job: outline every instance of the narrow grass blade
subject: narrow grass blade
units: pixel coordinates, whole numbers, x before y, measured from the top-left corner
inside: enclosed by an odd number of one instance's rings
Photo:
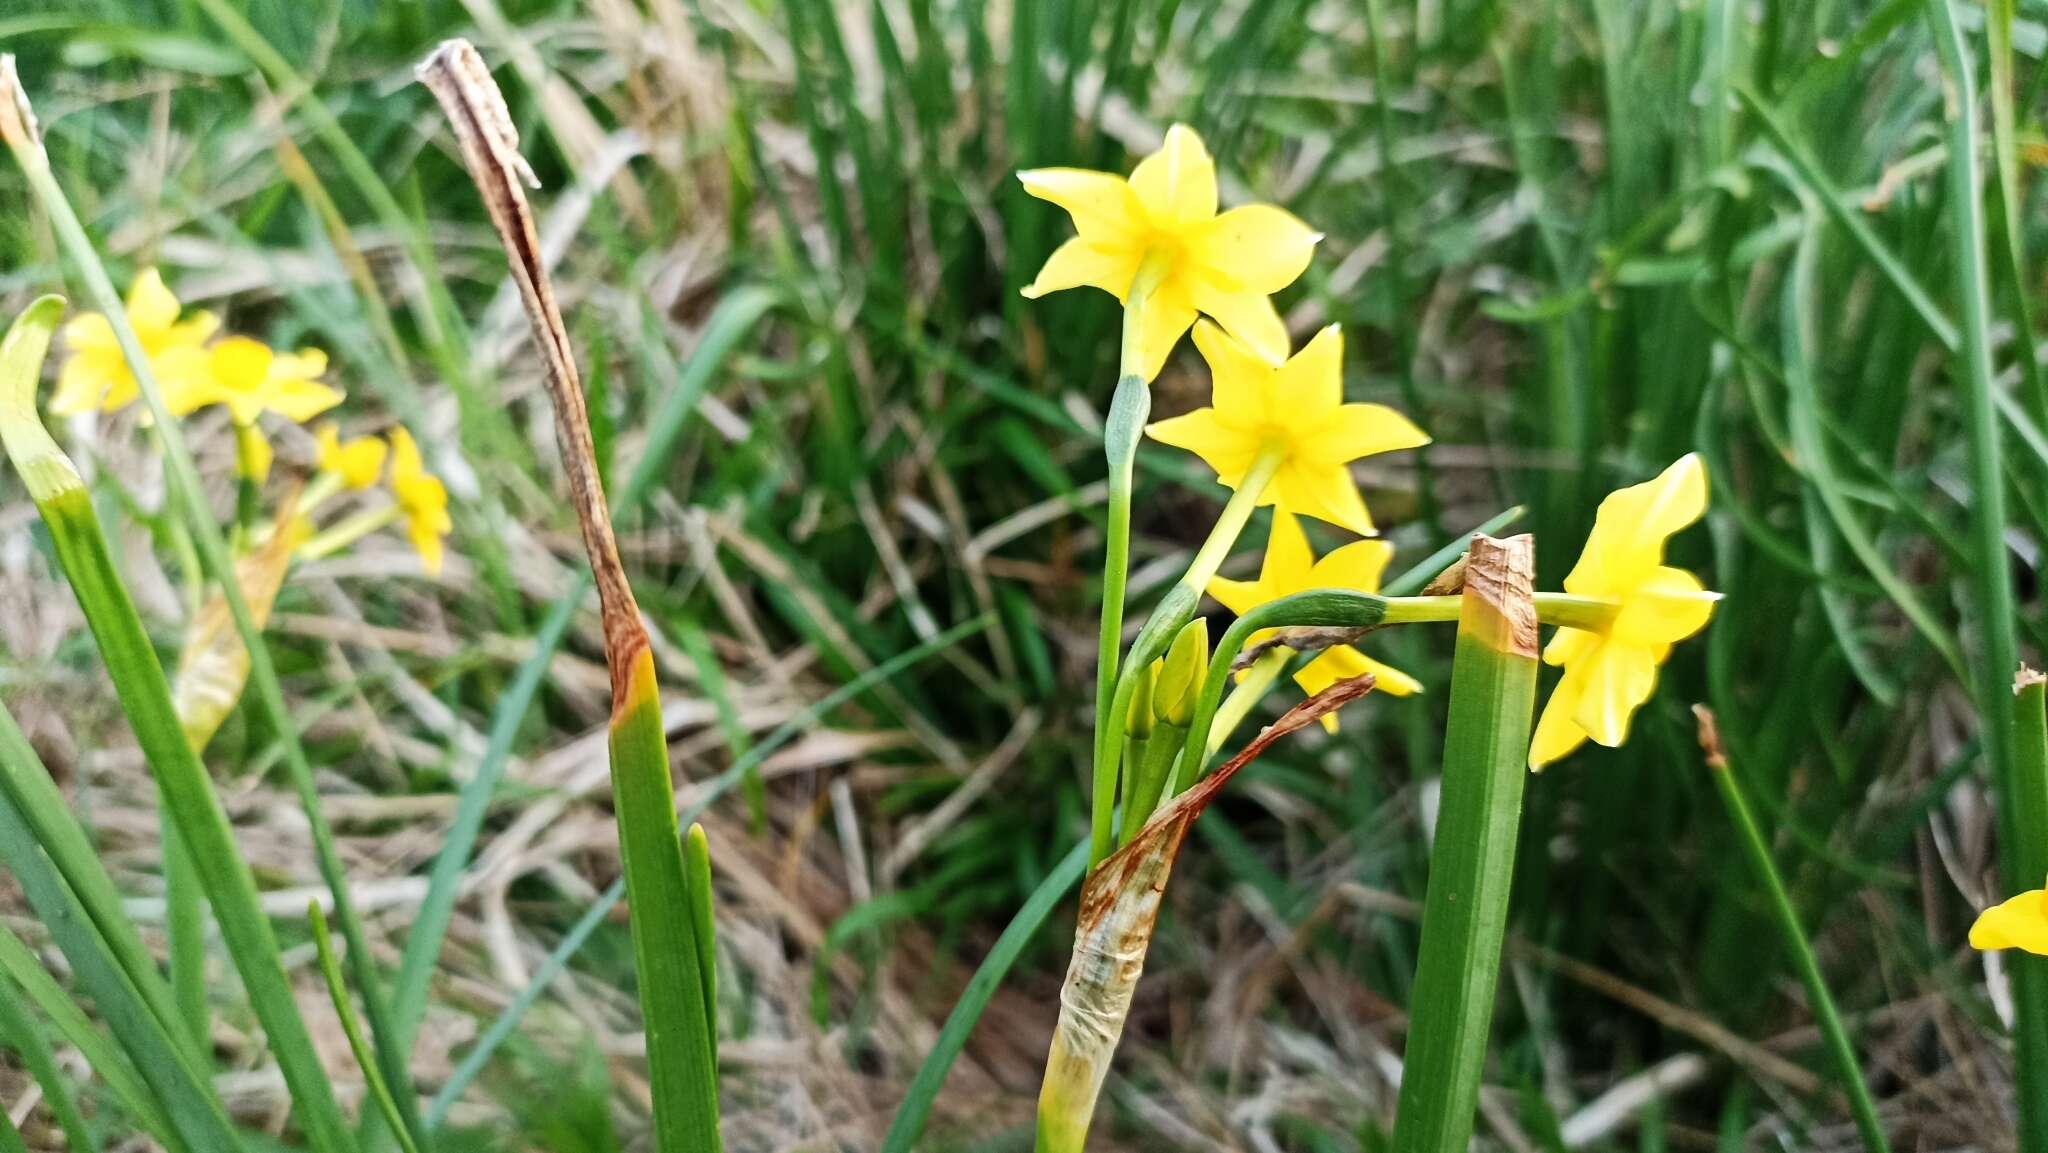
[[[580,378],[539,250],[537,231],[522,187],[532,176],[517,149],[517,134],[501,96],[475,48],[458,39],[445,44],[419,66],[418,75],[447,112],[467,166],[496,227],[543,356],[562,457],[600,600],[613,698],[610,750],[614,796],[647,1044],[657,1147],[667,1153],[713,1153],[720,1148],[717,1077],[706,1012],[664,728],[649,642],[617,549],[594,454]]]
[[[1984,756],[1996,791],[2001,873],[2007,892],[2020,892],[2043,881],[2042,861],[2048,860],[2048,828],[2024,808],[2033,787],[2023,781],[2008,716],[2008,693],[2017,660],[2014,589],[2006,554],[2005,480],[1997,416],[1979,155],[1977,97],[1973,67],[1950,0],[1927,0],[1926,11],[1943,69],[1956,94],[1944,107],[1948,125],[1948,209],[1957,294],[1961,304],[1962,361],[1958,366],[1970,459],[1971,531],[1976,553],[1971,576],[1981,644],[1974,679]],[[2048,1151],[2048,1023],[2048,967],[2029,964],[2015,970],[2014,995],[2016,1018],[2031,1023],[2018,1035],[2022,1149]]]
[[[1844,229],[1893,285],[1917,315],[1947,348],[1959,348],[1960,336],[1955,325],[1947,319],[1914,276],[1839,191],[1774,106],[1764,97],[1740,83],[1733,87],[1739,99],[1757,119],[1779,151],[1812,192],[1832,220]]]
[[[174,1134],[169,1118],[129,1058],[86,1015],[67,992],[45,970],[38,958],[13,932],[0,925],[0,972],[12,987],[5,991],[11,995],[17,989],[47,1018],[58,1035],[78,1051],[111,1092],[114,1099],[147,1133],[169,1142]]]
[[[1476,534],[1471,543],[1460,612],[1446,726],[1440,807],[1429,875],[1392,1148],[1398,1153],[1466,1153],[1488,1044],[1507,917],[1536,689],[1537,620],[1530,587],[1535,563],[1531,536],[1499,540]]]
[[[55,1053],[40,1022],[33,1016],[18,990],[4,972],[0,972],[0,1045],[12,1050],[42,1091],[45,1102],[64,1135],[67,1149],[75,1153],[98,1153],[101,1146],[80,1109],[68,1079],[58,1065]]]
[[[1769,847],[1756,822],[1741,784],[1722,749],[1715,717],[1704,705],[1695,705],[1699,736],[1707,765],[1737,833],[1737,841],[1763,889],[1785,947],[1808,994],[1809,1005],[1846,1094],[1865,1147],[1870,1153],[1888,1153],[1889,1145],[1853,1047]]]
[[[118,964],[71,891],[35,843],[31,830],[11,800],[0,796],[0,858],[26,896],[33,911],[60,947],[80,986],[132,1062],[169,1124],[159,1136],[194,1153],[240,1150],[240,1142],[208,1077],[181,1042],[182,1028],[176,1020],[156,1016]]]
[[[2015,680],[2012,710],[2015,745],[2015,772],[2012,791],[2004,796],[2003,806],[2015,810],[2014,822],[2028,834],[2017,847],[2014,873],[2030,879],[2022,889],[2048,877],[2048,839],[2041,835],[2048,827],[2048,680],[2039,672],[2022,666]],[[2048,1080],[2048,1071],[2040,1066],[2048,1057],[2048,1015],[2016,1011],[2014,1025],[2018,1084],[2037,1088]],[[2020,996],[2037,997],[2048,984],[2048,959],[2012,949],[2004,957],[2015,991],[2016,1007],[2041,1003]],[[2020,1098],[2021,1133],[2028,1139],[2020,1148],[2031,1153],[2048,1146],[2032,1142],[2048,1130],[2048,1098]]]
[[[693,822],[684,835],[683,850],[688,897],[696,949],[710,1060],[715,1076],[718,1060],[716,1020],[717,988],[716,936],[710,855],[707,836],[701,824]],[[758,781],[757,772],[744,779]]]
[[[351,1004],[341,968],[335,955],[327,921],[318,903],[309,901],[308,914],[319,964],[331,1001],[370,1095],[396,1139],[403,1153],[419,1153],[419,1147],[412,1137],[389,1087],[379,1072],[377,1062]]]

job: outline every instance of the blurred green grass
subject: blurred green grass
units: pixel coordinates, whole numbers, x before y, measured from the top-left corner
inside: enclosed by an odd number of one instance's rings
[[[618,476],[721,297],[760,286],[777,302],[718,377],[649,505],[625,527],[643,607],[669,634],[703,620],[735,688],[815,695],[984,612],[1001,624],[859,695],[832,724],[909,732],[909,746],[860,758],[846,803],[819,776],[777,783],[768,841],[844,888],[858,982],[832,982],[810,1012],[900,1078],[922,1054],[875,1023],[909,943],[969,965],[1080,828],[1090,689],[1100,410],[1112,381],[1116,312],[1096,293],[1018,299],[1065,225],[1010,177],[1036,164],[1123,169],[1177,118],[1202,131],[1225,171],[1225,201],[1279,201],[1329,234],[1304,284],[1281,301],[1298,337],[1333,319],[1351,330],[1348,395],[1404,405],[1437,439],[1426,455],[1364,474],[1379,518],[1409,560],[1512,503],[1528,503],[1544,585],[1563,577],[1601,495],[1697,448],[1716,478],[1711,526],[1676,556],[1728,595],[1704,643],[1678,653],[1625,749],[1589,749],[1530,783],[1512,923],[1529,947],[1504,983],[1490,1124],[1548,1148],[1602,1089],[1700,1042],[1531,956],[1567,957],[1824,1069],[1693,740],[1690,702],[1712,704],[1900,1142],[2001,1145],[2011,1077],[1981,966],[1960,944],[1973,908],[1998,896],[1987,780],[1965,679],[1984,633],[1962,371],[1938,325],[1960,319],[1935,45],[1916,2],[1319,4],[1308,0],[854,0],[252,4],[249,25],[306,88],[192,2],[36,4],[0,17],[0,47],[20,53],[62,180],[123,271],[156,262],[180,291],[274,341],[333,349],[357,420],[401,419],[438,451],[458,490],[458,577],[432,585],[335,570],[367,622],[451,640],[452,651],[403,655],[404,673],[473,730],[487,729],[509,674],[474,638],[533,634],[572,552],[535,379],[474,199],[409,68],[443,35],[469,34],[498,68],[562,236],[557,274],[590,374],[600,451]],[[1250,1037],[1287,1078],[1323,1076],[1275,1039],[1303,1030],[1359,1065],[1407,999],[1415,936],[1384,899],[1420,896],[1443,692],[1358,709],[1339,737],[1276,750],[1203,822],[1138,1012],[1123,1070],[1144,1095],[1189,1079],[1214,1097],[1194,1130],[1228,1133],[1252,1072],[1201,1050]],[[2024,653],[2038,654],[2048,415],[2015,322],[2040,280],[1992,274],[2013,522],[2004,536]],[[1849,1141],[1842,1107],[1719,1059],[1648,1124],[1643,1147],[1733,1141],[1752,1129],[1821,1148]],[[1133,620],[1205,524],[1203,483],[1171,452],[1141,456]],[[397,719],[438,751],[392,771],[343,734],[315,748],[350,789],[445,796],[475,763],[462,742]],[[1372,1099],[1318,1094],[1262,1122],[1287,1149],[1374,1148]],[[47,227],[19,207],[0,214],[0,286],[11,309],[58,280]],[[2035,155],[2044,9],[2024,6],[2017,27],[2018,143]],[[586,702],[555,682],[523,722],[519,751],[534,756],[587,726]],[[79,645],[10,650],[15,684],[61,684],[92,665]],[[921,824],[978,764],[1021,733],[990,794],[940,825]],[[101,487],[147,532],[150,503],[114,428]],[[528,877],[521,915],[559,933],[589,898]],[[248,716],[213,755],[217,772],[256,771],[275,755]],[[329,699],[319,643],[284,649],[301,708]],[[1160,413],[1195,405],[1207,382],[1186,351],[1157,386]],[[1398,636],[1389,658],[1442,687],[1448,643]],[[1048,928],[1021,978],[1048,989],[1066,942]],[[1175,1135],[1125,1097],[1118,1123],[1140,1145]],[[706,776],[743,751],[724,724],[701,747]],[[381,676],[355,688],[393,715],[408,682]],[[2037,249],[2041,198],[2023,180],[2016,214]],[[1267,1030],[1187,1014],[1222,997]],[[953,992],[942,972],[911,991],[936,1016]],[[1983,74],[1984,14],[1964,7],[1966,40]],[[0,204],[27,204],[17,172],[2,170]],[[617,944],[586,972],[621,981]],[[861,845],[841,839],[840,804],[857,813]],[[1216,992],[1223,973],[1263,990]]]

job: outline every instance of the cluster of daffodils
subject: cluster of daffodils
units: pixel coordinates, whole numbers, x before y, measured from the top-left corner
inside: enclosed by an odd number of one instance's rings
[[[1335,730],[1335,709],[1367,685],[1394,697],[1424,692],[1422,681],[1367,654],[1354,643],[1367,629],[1398,622],[1458,620],[1463,596],[1378,596],[1393,550],[1379,534],[1352,470],[1359,459],[1428,445],[1431,437],[1406,415],[1384,405],[1345,401],[1342,331],[1331,324],[1296,350],[1271,298],[1306,271],[1321,235],[1281,208],[1256,204],[1218,212],[1216,168],[1196,133],[1178,124],[1129,177],[1063,168],[1020,173],[1025,190],[1068,211],[1078,234],[1056,250],[1024,295],[1094,286],[1124,306],[1123,367],[1103,433],[1110,468],[1088,884],[1039,1101],[1037,1148],[1043,1153],[1079,1153],[1144,961],[1164,884],[1188,823],[1227,778],[1269,741],[1314,717]],[[1663,563],[1667,539],[1703,516],[1709,488],[1701,460],[1687,455],[1655,479],[1611,494],[1562,593],[1535,596],[1538,618],[1558,627],[1542,656],[1564,670],[1533,734],[1527,758],[1532,770],[1562,758],[1585,742],[1620,745],[1673,645],[1705,627],[1716,599],[1692,574]],[[1141,435],[1197,455],[1232,494],[1182,578],[1161,600],[1125,654],[1120,629],[1128,554],[1131,463]],[[1209,406],[1149,424],[1149,386],[1189,328],[1212,382]],[[1253,741],[1202,787],[1196,784],[1232,728],[1288,665],[1309,701]],[[1218,570],[1258,508],[1272,508],[1265,552],[1256,580],[1223,579]],[[1205,592],[1240,617],[1211,656],[1206,622],[1194,613]],[[1317,558],[1303,522],[1316,520],[1357,538]],[[1240,663],[1235,691],[1221,700],[1231,669]],[[1505,887],[1490,896],[1504,909]]]
[[[1266,554],[1256,581],[1229,580],[1214,575],[1229,538],[1199,553],[1191,579],[1235,614],[1243,614],[1287,596],[1323,588],[1377,593],[1393,549],[1381,540],[1350,466],[1365,457],[1427,445],[1431,438],[1408,417],[1384,405],[1343,400],[1343,335],[1338,325],[1326,326],[1296,352],[1270,298],[1305,272],[1320,234],[1281,208],[1255,204],[1218,212],[1215,165],[1195,132],[1176,124],[1160,150],[1141,161],[1129,178],[1069,168],[1021,172],[1025,190],[1068,211],[1078,233],[1053,253],[1025,296],[1085,286],[1107,291],[1126,307],[1126,371],[1151,381],[1189,326],[1212,381],[1211,405],[1147,426],[1151,439],[1195,453],[1233,493],[1232,506],[1273,507]],[[1665,541],[1704,513],[1709,484],[1700,458],[1689,454],[1654,480],[1609,495],[1561,597],[1539,598],[1557,603],[1559,627],[1543,658],[1564,671],[1537,727],[1529,757],[1532,769],[1559,760],[1587,740],[1616,747],[1626,738],[1631,717],[1654,691],[1657,670],[1674,644],[1705,627],[1716,599],[1694,575],[1662,563]],[[1400,697],[1424,691],[1421,682],[1347,644],[1326,648],[1293,674],[1308,695],[1369,672],[1380,692]],[[1362,537],[1317,559],[1300,519],[1314,519]],[[1218,535],[1233,539],[1243,520],[1226,513]],[[1252,636],[1257,645],[1277,629]]]
[[[285,353],[244,335],[222,335],[219,319],[208,311],[186,311],[155,269],[145,269],[133,280],[124,309],[171,415],[181,418],[216,405],[225,409],[236,434],[238,470],[246,483],[260,487],[269,475],[273,455],[261,423],[266,414],[303,426],[335,408],[345,398],[342,390],[321,380],[328,368],[326,353],[312,347]],[[389,524],[401,523],[430,576],[440,572],[450,525],[445,485],[425,469],[418,447],[402,427],[393,430],[387,441],[365,438],[344,442],[333,425],[318,428],[319,475],[285,507],[301,558],[328,555]],[[63,331],[66,356],[49,409],[58,415],[119,411],[139,400],[139,387],[107,317],[87,312],[68,323]],[[347,517],[324,531],[312,531],[312,518],[324,503],[343,492],[374,489],[383,476],[388,455],[391,501]]]

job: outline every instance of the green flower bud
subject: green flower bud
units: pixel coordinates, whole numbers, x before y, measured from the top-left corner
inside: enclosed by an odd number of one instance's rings
[[[1154,660],[1151,665],[1134,675],[1135,689],[1131,697],[1125,732],[1127,737],[1137,739],[1147,738],[1152,731],[1154,718],[1154,687],[1161,665],[1161,660]]]
[[[1197,617],[1182,627],[1162,661],[1152,692],[1152,701],[1157,717],[1167,723],[1184,729],[1191,721],[1209,661],[1210,645],[1206,618]]]

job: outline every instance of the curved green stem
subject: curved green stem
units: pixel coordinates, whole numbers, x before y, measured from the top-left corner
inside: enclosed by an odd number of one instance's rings
[[[1175,774],[1175,792],[1199,778],[1205,765],[1211,727],[1216,717],[1236,657],[1254,633],[1266,629],[1291,626],[1349,627],[1371,627],[1384,622],[1389,602],[1375,595],[1339,589],[1322,589],[1293,594],[1261,605],[1240,616],[1224,634],[1215,649],[1183,743],[1181,766]]]

